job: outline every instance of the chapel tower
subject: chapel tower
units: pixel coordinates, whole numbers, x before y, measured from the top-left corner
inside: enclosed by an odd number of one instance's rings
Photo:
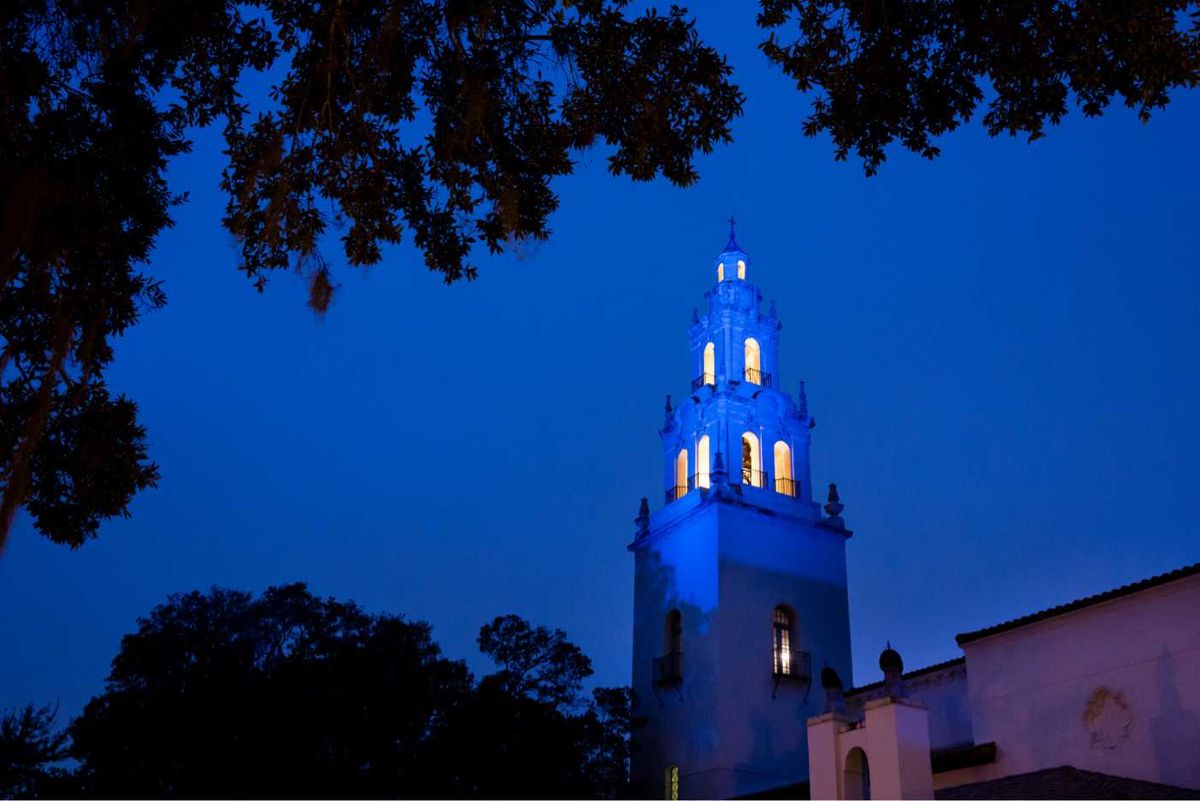
[[[760,292],[751,280],[749,255],[737,244],[731,220],[729,242],[713,264],[716,282],[707,292],[707,314],[694,314],[689,333],[693,371],[690,395],[672,408],[669,397],[663,431],[665,505],[651,513],[644,498],[631,551],[635,554],[635,608],[632,681],[647,725],[636,732],[633,777],[638,797],[725,798],[754,793],[807,780],[806,719],[820,712],[821,691],[813,691],[813,674],[829,665],[849,682],[851,663],[845,558],[846,531],[834,486],[824,515],[813,497],[809,466],[810,420],[802,381],[795,399],[784,392],[778,357],[780,323],[773,304],[762,314]]]

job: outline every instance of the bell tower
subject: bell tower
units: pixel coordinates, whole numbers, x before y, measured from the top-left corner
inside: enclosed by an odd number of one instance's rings
[[[840,515],[842,508],[832,484],[825,515],[813,498],[809,466],[810,419],[802,381],[794,398],[785,392],[778,361],[780,324],[773,303],[762,313],[760,291],[751,279],[751,258],[737,243],[732,219],[729,240],[714,262],[715,284],[706,292],[707,313],[693,312],[689,336],[693,379],[688,396],[673,407],[669,396],[661,436],[664,459],[664,505],[652,512],[643,498],[631,551],[635,559],[635,608],[632,679],[646,725],[635,733],[633,776],[637,797],[721,798],[746,795],[807,781],[806,719],[819,713],[819,692],[812,693],[813,673],[828,665],[850,680],[850,649],[844,542],[851,536]]]

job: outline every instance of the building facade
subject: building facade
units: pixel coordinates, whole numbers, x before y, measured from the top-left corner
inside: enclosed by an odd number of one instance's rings
[[[716,260],[705,315],[695,314],[690,331],[691,393],[674,406],[669,398],[662,430],[664,504],[653,511],[643,498],[634,537],[635,587],[632,681],[646,725],[634,734],[632,776],[636,797],[993,798],[1200,798],[1200,564],[957,637],[964,656],[904,674],[901,656],[889,646],[879,658],[884,680],[853,687],[846,568],[847,531],[834,485],[823,508],[815,501],[808,458],[812,425],[801,381],[789,396],[779,371],[780,323],[772,304],[764,314],[748,255],[736,242],[731,225],[730,240]]]
[[[646,797],[733,797],[805,780],[805,719],[819,711],[820,691],[813,692],[813,666],[831,665],[848,677],[851,665],[845,550],[850,533],[843,524],[835,490],[825,514],[813,498],[809,466],[810,420],[801,382],[794,397],[785,392],[778,365],[780,323],[773,306],[763,313],[760,291],[751,280],[750,257],[736,242],[731,224],[730,240],[713,264],[715,282],[707,293],[707,313],[695,316],[689,334],[693,380],[687,398],[668,408],[662,431],[664,505],[652,512],[644,499],[631,549],[635,558],[635,612],[632,678],[648,724],[637,732],[633,771],[636,793]]]

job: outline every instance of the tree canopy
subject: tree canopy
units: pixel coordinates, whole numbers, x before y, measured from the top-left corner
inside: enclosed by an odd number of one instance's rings
[[[386,614],[370,615],[352,603],[315,597],[301,583],[271,588],[260,596],[220,589],[176,595],[152,611],[122,642],[104,689],[71,725],[71,754],[78,762],[72,792],[90,797],[612,797],[625,790],[633,700],[628,688],[596,689],[591,700],[580,696],[580,681],[592,672],[589,659],[559,631],[536,627],[515,616],[500,618],[480,630],[481,650],[496,660],[498,671],[476,681],[462,662],[446,659],[432,640],[429,625]]]
[[[337,285],[331,265],[370,266],[405,236],[447,282],[476,277],[478,258],[523,241],[545,239],[558,201],[552,179],[572,172],[579,153],[603,145],[610,173],[642,181],[660,177],[682,187],[697,180],[695,157],[727,141],[744,99],[722,54],[701,39],[684,9],[630,14],[627,0],[447,0],[306,2],[302,0],[196,0],[187,4],[125,0],[10,0],[0,7],[0,551],[19,508],[27,509],[37,532],[76,548],[159,478],[134,401],[109,391],[105,379],[115,339],[166,300],[162,285],[143,271],[188,187],[169,187],[166,169],[197,127],[220,124],[228,157],[220,180],[228,198],[223,224],[237,240],[237,264],[261,291],[273,270],[297,272],[308,282],[311,308],[324,313]],[[816,99],[802,130],[809,135],[829,133],[839,160],[853,152],[873,174],[894,142],[932,159],[938,137],[957,128],[986,100],[986,129],[1037,138],[1067,113],[1072,95],[1086,115],[1100,114],[1115,96],[1144,117],[1168,104],[1172,91],[1200,83],[1200,13],[1195,2],[884,0],[761,0],[757,21],[766,34],[762,54]],[[248,73],[265,70],[274,84],[268,99],[249,102],[238,91]]]

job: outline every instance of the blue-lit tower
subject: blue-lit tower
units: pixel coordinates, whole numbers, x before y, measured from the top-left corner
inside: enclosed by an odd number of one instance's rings
[[[716,282],[707,293],[707,314],[694,314],[689,334],[693,380],[690,395],[668,410],[661,434],[664,456],[664,506],[651,513],[644,499],[631,549],[635,556],[635,612],[632,681],[647,725],[637,732],[633,776],[638,797],[723,798],[760,792],[807,780],[806,718],[819,713],[823,694],[814,675],[828,665],[849,683],[851,663],[845,558],[846,530],[833,486],[824,513],[813,497],[809,466],[810,420],[802,382],[793,385],[796,397],[785,393],[778,358],[780,324],[773,305],[763,314],[760,291],[750,279],[750,257],[736,242],[731,220],[729,241],[714,263]]]

